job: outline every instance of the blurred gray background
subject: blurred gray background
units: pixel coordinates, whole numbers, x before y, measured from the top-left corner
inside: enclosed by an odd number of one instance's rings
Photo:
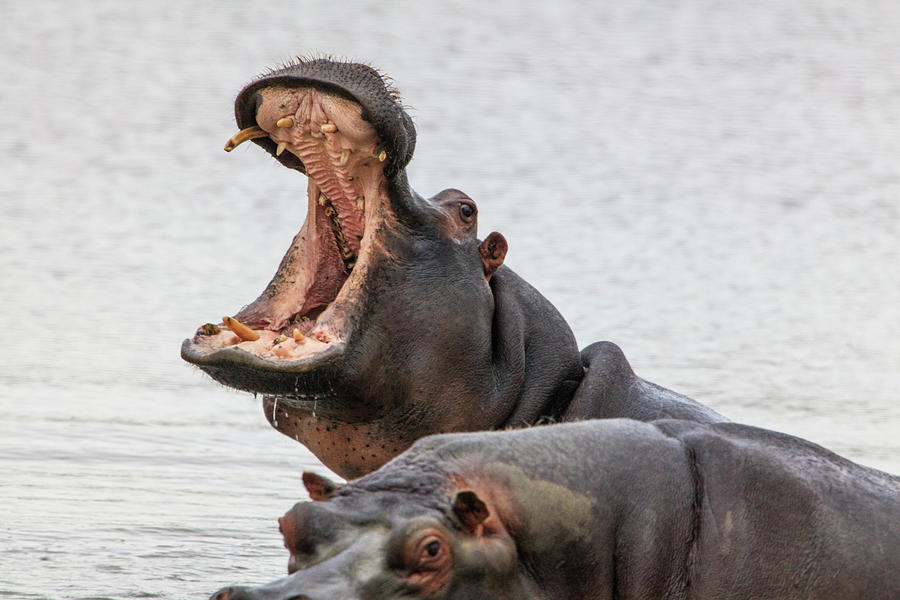
[[[0,29],[0,301],[6,338],[0,353],[0,598],[203,598],[225,582],[265,582],[285,573],[286,558],[274,520],[304,495],[299,477],[302,469],[324,470],[306,450],[267,427],[256,399],[221,388],[178,359],[179,345],[199,324],[233,313],[262,290],[305,215],[305,178],[281,167],[252,144],[226,155],[221,146],[234,132],[232,98],[254,75],[298,53],[327,53],[371,63],[393,76],[419,128],[418,149],[409,170],[412,183],[424,195],[457,186],[479,202],[481,235],[499,229],[511,242],[507,263],[556,303],[583,345],[605,338],[620,344],[640,375],[709,404],[734,419],[803,436],[869,466],[900,472],[900,2],[875,0],[554,2],[346,2],[228,4],[219,2],[2,2]]]

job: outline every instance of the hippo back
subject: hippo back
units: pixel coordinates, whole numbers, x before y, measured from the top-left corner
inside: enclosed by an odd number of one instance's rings
[[[691,562],[690,587],[695,597],[814,598],[900,598],[900,478],[853,463],[811,442],[776,432],[730,423],[707,425],[672,420],[655,423],[659,428],[682,441],[688,449],[696,472],[699,503],[698,535]]]

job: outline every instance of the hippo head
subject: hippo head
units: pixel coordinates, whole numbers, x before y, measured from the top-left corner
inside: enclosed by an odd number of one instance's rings
[[[525,581],[519,576],[515,543],[496,514],[476,492],[446,478],[419,474],[417,479],[406,482],[411,488],[402,492],[382,485],[377,476],[373,482],[359,480],[341,489],[320,476],[304,473],[304,482],[312,498],[322,501],[298,503],[279,520],[279,527],[290,555],[287,577],[258,588],[226,587],[212,595],[212,600],[322,600],[334,598],[384,599],[395,598],[528,598]]]
[[[307,217],[266,289],[252,302],[219,324],[207,323],[182,344],[182,357],[227,386],[264,395],[264,412],[274,427],[304,444],[333,471],[350,478],[373,470],[425,435],[434,432],[476,430],[528,423],[541,416],[568,374],[578,379],[582,371],[572,333],[550,304],[503,266],[507,243],[499,232],[478,240],[475,203],[462,192],[450,188],[426,200],[407,184],[405,168],[415,148],[415,129],[394,91],[377,71],[365,65],[318,59],[298,62],[259,78],[237,95],[235,113],[240,132],[227,142],[226,151],[250,139],[287,167],[307,175]],[[529,365],[538,376],[529,382],[525,374]]]

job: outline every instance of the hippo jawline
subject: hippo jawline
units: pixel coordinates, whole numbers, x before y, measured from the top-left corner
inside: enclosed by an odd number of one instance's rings
[[[181,357],[203,369],[220,383],[248,391],[280,395],[299,386],[299,375],[336,364],[342,355],[352,328],[353,315],[360,309],[366,274],[373,260],[372,235],[390,214],[388,184],[384,171],[388,153],[372,126],[362,118],[363,110],[359,103],[320,87],[281,85],[258,86],[254,91],[256,125],[246,127],[226,144],[227,152],[248,138],[273,151],[280,162],[308,174],[308,214],[270,283],[258,298],[223,323],[203,325],[182,344]]]

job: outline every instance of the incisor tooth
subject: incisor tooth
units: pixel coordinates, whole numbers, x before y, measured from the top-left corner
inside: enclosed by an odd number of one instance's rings
[[[345,166],[347,163],[349,159],[350,155],[350,150],[346,149],[341,152],[339,163],[340,166]]]
[[[259,334],[254,331],[239,321],[229,316],[224,316],[222,319],[226,326],[234,333],[244,341],[255,341],[260,338]]]
[[[284,341],[285,341],[289,338],[285,335],[280,335],[273,339],[273,345],[277,345]]]
[[[277,156],[280,156],[286,148],[288,143],[284,142],[280,142],[277,146],[276,153]]]
[[[289,117],[285,117],[280,119],[276,122],[276,126],[280,128],[286,128],[293,127],[294,123],[293,118]]]
[[[356,205],[358,209],[358,210],[362,211],[364,209],[365,203],[365,197],[361,196],[357,198]]]
[[[327,200],[325,195],[321,193],[318,199],[318,204],[321,206],[325,206]]]
[[[384,162],[386,159],[386,151],[382,149],[377,155],[379,162]]]
[[[229,152],[242,143],[249,140],[262,137],[267,137],[268,133],[256,125],[242,130],[230,138],[226,143],[224,148],[225,152]]]
[[[334,123],[323,123],[320,128],[321,132],[326,133],[332,133],[338,130]]]
[[[293,328],[293,337],[296,342],[300,342],[304,340],[305,336],[301,333],[299,329],[295,328],[294,330]]]

